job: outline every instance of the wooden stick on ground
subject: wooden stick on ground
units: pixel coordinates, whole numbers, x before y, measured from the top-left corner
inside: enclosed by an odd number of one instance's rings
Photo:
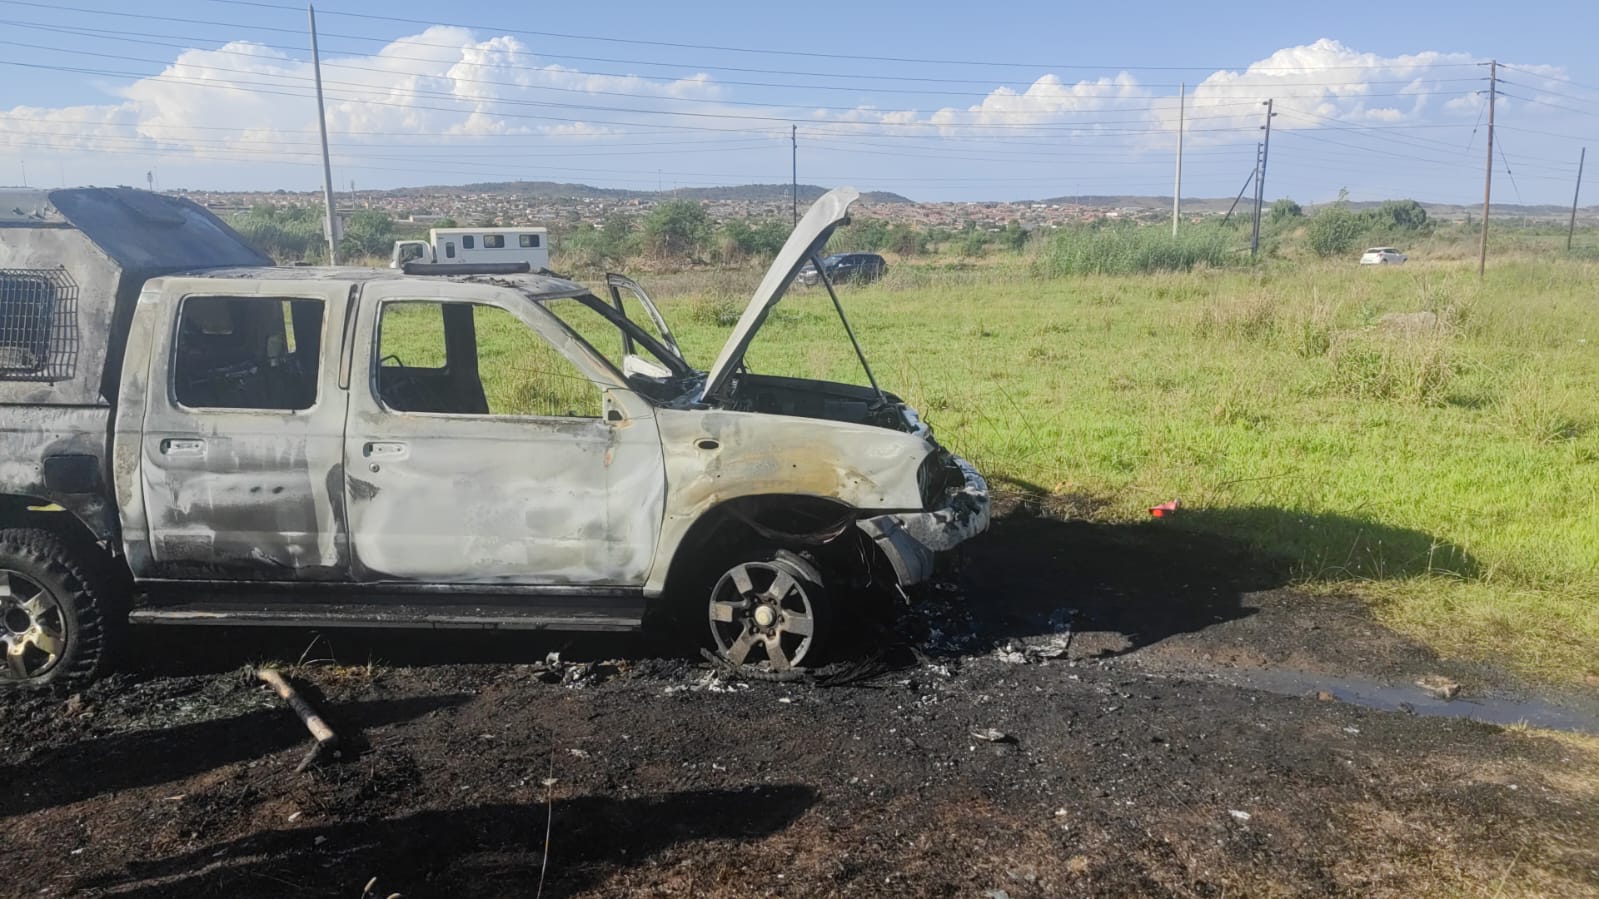
[[[297,773],[304,771],[320,758],[325,756],[335,758],[339,757],[338,738],[334,732],[309,704],[288,682],[278,670],[270,668],[256,669],[257,678],[271,686],[275,691],[299,717],[316,741],[315,745],[296,769]]]

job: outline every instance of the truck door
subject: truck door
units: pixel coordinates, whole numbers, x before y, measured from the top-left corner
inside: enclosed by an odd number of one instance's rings
[[[370,283],[361,298],[345,451],[348,519],[358,579],[453,584],[641,586],[647,578],[664,511],[665,473],[660,439],[651,406],[627,388],[594,351],[521,292],[484,285],[420,280]]]
[[[170,281],[161,301],[174,303],[154,336],[142,436],[140,472],[149,549],[144,577],[321,581],[348,578],[348,539],[341,523],[343,435],[348,393],[338,386],[337,359],[349,292],[348,285],[329,282],[257,282],[187,279]]]

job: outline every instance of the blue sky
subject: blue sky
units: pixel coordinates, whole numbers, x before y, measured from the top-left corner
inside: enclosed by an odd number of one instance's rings
[[[1308,4],[1008,4],[996,15],[975,4],[679,4],[647,3],[455,4],[338,0],[318,9],[336,183],[340,189],[524,179],[642,188],[787,181],[790,125],[798,127],[802,182],[894,191],[918,199],[1027,199],[1072,194],[1170,194],[1180,82],[1187,82],[1184,196],[1231,196],[1251,171],[1266,97],[1276,103],[1267,194],[1319,203],[1346,189],[1356,199],[1399,197],[1468,203],[1481,196],[1487,58],[1504,61],[1495,201],[1569,204],[1579,148],[1599,137],[1599,63],[1592,52],[1599,5],[1563,3]],[[304,9],[277,1],[198,0],[138,6],[91,0],[0,2],[0,184],[142,183],[151,171],[161,187],[315,189],[320,183]]]

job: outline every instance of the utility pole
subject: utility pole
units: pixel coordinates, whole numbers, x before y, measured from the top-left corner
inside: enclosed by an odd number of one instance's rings
[[[1182,172],[1185,93],[1186,89],[1185,83],[1180,83],[1179,108],[1179,115],[1177,137],[1176,171],[1173,204],[1172,235],[1176,239],[1180,212],[1180,201]]]
[[[1572,250],[1572,241],[1580,194],[1580,189],[1585,158],[1585,146],[1581,151],[1579,158],[1579,166],[1570,221],[1568,228],[1568,239],[1566,248],[1568,253]]]
[[[1491,181],[1493,162],[1494,129],[1497,80],[1497,60],[1490,60],[1490,94],[1488,114],[1487,149],[1483,210],[1481,228],[1479,268],[1479,278],[1484,277],[1485,270],[1488,235],[1488,224],[1491,200]]]
[[[1260,224],[1260,198],[1259,183],[1261,172],[1262,144],[1258,142],[1254,173],[1255,188],[1252,196],[1251,219],[1251,253],[1252,259],[1257,252]]]
[[[1259,172],[1255,186],[1256,192],[1255,213],[1251,244],[1251,257],[1255,257],[1258,253],[1267,163],[1269,155],[1269,144],[1271,129],[1271,121],[1274,116],[1273,107],[1274,99],[1269,99],[1263,103],[1267,108],[1264,136],[1259,155]]]
[[[324,189],[326,209],[326,223],[330,265],[338,265],[337,243],[338,239],[335,200],[328,145],[326,122],[314,10],[308,3],[308,11],[311,47],[313,62],[324,175]]]
[[[793,222],[796,226],[798,219],[797,202],[797,125],[791,125],[791,181]]]

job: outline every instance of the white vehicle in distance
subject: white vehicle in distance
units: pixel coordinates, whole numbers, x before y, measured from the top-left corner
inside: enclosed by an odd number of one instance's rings
[[[506,228],[453,228],[431,229],[427,240],[401,240],[395,242],[390,267],[401,268],[407,263],[445,264],[528,263],[533,271],[549,270],[549,245],[547,229],[540,227],[510,227]]]
[[[1407,255],[1391,247],[1377,247],[1367,249],[1360,259],[1360,264],[1368,265],[1404,264],[1407,260]]]

